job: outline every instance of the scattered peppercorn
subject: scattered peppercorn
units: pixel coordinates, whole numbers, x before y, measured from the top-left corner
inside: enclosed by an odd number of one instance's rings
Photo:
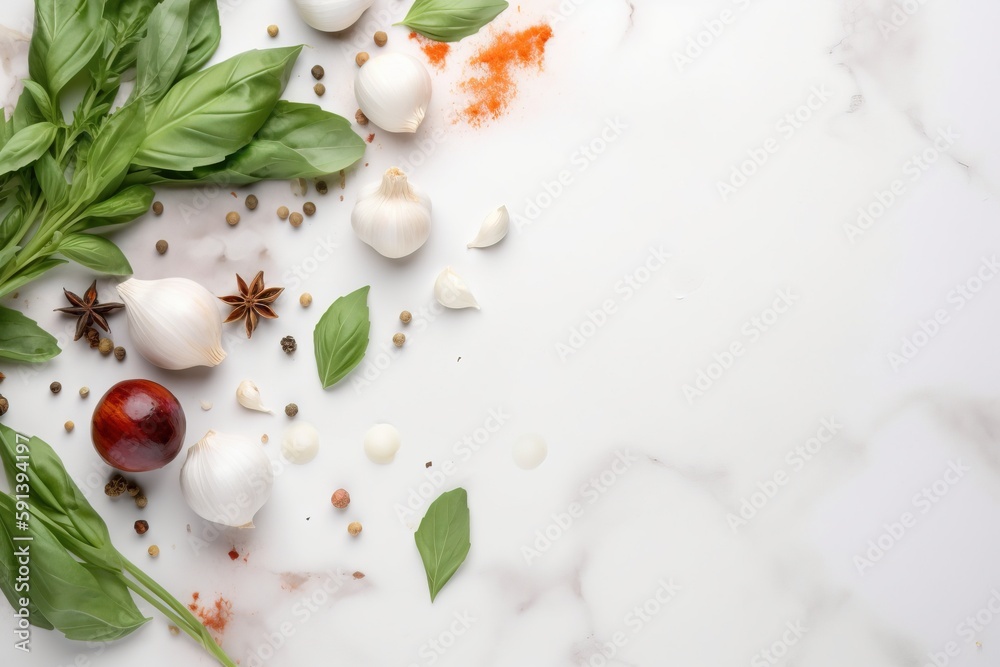
[[[289,417],[293,417],[297,415],[298,411],[298,406],[294,403],[289,403],[285,408],[285,414]]]
[[[135,482],[134,481],[126,483],[126,491],[130,497],[134,498],[140,495],[141,491],[141,487]]]
[[[0,382],[4,382],[3,381],[5,378],[6,377],[4,373],[0,372]]]
[[[9,401],[4,397],[0,394],[0,417],[7,412],[9,408]]]
[[[168,630],[170,634],[174,636],[178,636],[180,633],[180,629],[176,626],[172,624],[168,626]]]
[[[67,432],[71,432],[75,427],[75,425],[73,421],[69,420],[65,422],[64,427]]]
[[[240,221],[240,217],[238,213],[234,211],[227,212],[225,219],[229,226],[236,226]]]
[[[116,346],[113,351],[115,357],[118,361],[122,361],[126,356],[126,352],[125,348],[121,346]]]
[[[277,25],[272,24],[267,27],[267,34],[272,38],[276,37],[279,33],[279,29]]]
[[[350,503],[350,495],[346,490],[341,488],[332,493],[331,502],[335,508],[342,509],[347,508]]]
[[[58,394],[61,390],[61,383],[57,382],[52,382],[49,387],[50,391],[54,394]]]
[[[113,341],[107,338],[101,338],[99,342],[98,348],[99,352],[103,355],[107,355],[111,353],[115,347]]]
[[[355,571],[352,575],[354,579],[362,579],[366,576],[365,575],[364,573],[359,571]]]
[[[168,249],[168,241],[161,239],[155,243],[155,248],[158,254],[162,255],[166,253]]]
[[[148,548],[147,552],[150,556],[155,558],[159,555],[160,551],[159,547],[157,545],[153,545]]]
[[[90,391],[88,387],[85,386],[80,388],[79,393],[79,394],[81,398],[85,398],[89,396]]]
[[[85,335],[91,348],[98,348],[100,336],[96,329],[89,327]]]
[[[113,497],[120,496],[126,492],[127,484],[124,478],[120,475],[114,475],[106,485],[105,490],[106,495]]]
[[[313,88],[314,92],[317,96],[323,96],[326,91],[325,85],[321,83],[316,83]]]
[[[286,220],[289,216],[289,209],[285,206],[280,206],[276,212],[277,216],[282,220]]]
[[[410,323],[412,319],[412,314],[407,310],[403,310],[400,314],[399,318],[402,323],[406,324]]]
[[[144,495],[141,494],[135,497],[135,503],[137,507],[141,509],[145,508],[148,504],[148,498]]]
[[[303,212],[306,216],[310,216],[314,215],[316,211],[316,205],[312,202],[305,202],[303,205]]]
[[[359,522],[351,522],[348,526],[348,531],[350,535],[355,537],[361,533],[362,529],[362,524]]]
[[[356,121],[358,124],[363,126],[368,124],[369,120],[362,110],[358,109],[355,116]]]
[[[148,531],[149,527],[147,520],[138,520],[134,522],[134,529],[137,534],[142,535]]]
[[[152,205],[152,210],[155,216],[160,216],[163,212],[164,208],[162,202],[158,201],[154,201]]]
[[[358,67],[362,66],[368,61],[370,57],[367,52],[359,52],[356,56],[356,63]]]
[[[327,194],[328,190],[328,185],[324,180],[320,180],[316,182],[315,186],[317,193],[323,195]]]
[[[256,196],[250,193],[245,199],[245,205],[248,210],[255,210],[258,205],[258,200]]]
[[[311,73],[313,77],[317,80],[321,80],[323,77],[325,72],[323,67],[319,65],[316,65],[311,68]]]
[[[382,47],[387,43],[387,33],[383,31],[378,31],[374,33],[373,38],[374,42],[377,46]]]
[[[305,308],[310,306],[314,298],[308,293],[304,293],[300,296],[299,301],[300,305]]]
[[[297,228],[301,225],[303,221],[303,217],[301,213],[297,212],[293,212],[289,217],[289,221],[292,226]]]
[[[282,338],[280,342],[282,350],[287,354],[291,354],[295,352],[297,348],[297,344],[293,336],[288,335]]]
[[[402,347],[405,342],[406,338],[404,334],[400,333],[396,333],[392,338],[393,344],[397,347]]]
[[[264,434],[261,436],[261,440],[262,444],[266,444],[269,442],[269,438],[268,434]]]

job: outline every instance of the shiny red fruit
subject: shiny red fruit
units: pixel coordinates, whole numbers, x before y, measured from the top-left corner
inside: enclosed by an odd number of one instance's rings
[[[150,380],[136,379],[118,382],[101,398],[93,413],[91,434],[96,451],[108,465],[125,472],[143,472],[161,468],[174,459],[181,450],[185,434],[186,420],[182,407],[174,395],[161,385]]]

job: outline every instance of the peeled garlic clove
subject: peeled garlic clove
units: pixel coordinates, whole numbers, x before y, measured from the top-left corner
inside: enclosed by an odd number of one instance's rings
[[[298,422],[287,429],[283,436],[281,451],[285,459],[294,464],[306,464],[313,460],[318,453],[319,441],[319,432],[314,426],[305,422]]]
[[[236,397],[239,404],[248,409],[263,412],[271,413],[273,411],[263,405],[263,404],[258,386],[252,380],[245,380],[241,382],[236,391]]]
[[[227,355],[222,348],[222,322],[217,297],[196,282],[183,278],[172,278],[146,281],[132,278],[118,285],[117,290],[125,306],[132,344],[147,361],[163,369],[176,370],[200,366],[217,366]]]
[[[270,497],[273,484],[273,472],[271,463],[262,446],[241,436],[220,433],[210,430],[200,441],[188,449],[185,461],[180,472],[180,486],[186,502],[199,516],[210,521],[233,527],[253,527],[252,518]]]
[[[501,206],[487,216],[483,222],[475,239],[468,244],[466,248],[485,248],[494,245],[503,239],[507,234],[509,230],[510,218],[508,210],[505,206]]]
[[[424,244],[430,235],[431,225],[431,201],[423,191],[408,181],[406,174],[395,166],[385,172],[381,182],[369,185],[360,191],[351,216],[352,227],[359,238],[384,256],[391,258],[401,258],[414,252]]]
[[[431,96],[431,78],[426,68],[414,57],[399,53],[388,53],[371,59],[359,68],[355,81],[355,94],[359,107],[368,119],[383,130],[399,133],[415,133],[424,118]]]
[[[471,308],[480,309],[479,305],[466,284],[450,267],[446,267],[438,276],[435,282],[434,289],[435,296],[438,302],[445,307],[454,309]]]
[[[312,27],[318,30],[329,32],[335,32],[344,30],[353,25],[368,8],[372,6],[375,0],[295,0],[295,4],[303,20]]]
[[[364,438],[364,447],[366,455],[372,462],[380,464],[387,464],[392,462],[401,444],[400,434],[396,428],[389,424],[376,424],[367,431]]]
[[[547,444],[540,436],[532,434],[520,436],[515,442],[512,449],[512,457],[516,465],[520,468],[526,470],[537,468],[545,459],[547,455]]]

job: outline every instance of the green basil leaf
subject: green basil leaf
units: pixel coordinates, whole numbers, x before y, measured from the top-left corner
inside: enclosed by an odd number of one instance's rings
[[[433,40],[444,42],[455,42],[474,34],[508,8],[508,2],[501,0],[416,0],[404,19],[396,25],[404,25]]]
[[[32,262],[18,271],[15,275],[5,281],[0,289],[0,297],[13,292],[56,266],[67,263],[66,260],[60,259],[47,258]],[[0,334],[0,358],[4,357],[4,337],[7,332],[3,330]],[[42,361],[58,354],[58,348],[48,356],[36,359],[24,359],[28,361]],[[44,333],[39,327],[38,332]],[[4,320],[0,318],[0,324]]]
[[[24,220],[25,212],[25,208],[20,206],[16,206],[8,211],[0,223],[0,247],[6,247],[9,242],[19,233]],[[0,262],[0,270],[3,270],[5,264],[11,258],[7,257],[3,262]]]
[[[103,17],[116,26],[120,26],[123,32],[140,28],[144,25],[154,7],[158,4],[161,0],[106,0],[103,12]]]
[[[57,208],[65,199],[68,193],[69,187],[63,170],[56,160],[50,153],[46,152],[39,159],[35,161],[33,167],[36,178],[45,197],[47,208]]]
[[[55,338],[39,327],[37,323],[15,310],[0,306],[0,358],[18,361],[37,362],[45,361],[56,356],[60,351]]]
[[[102,237],[91,234],[72,233],[63,237],[58,246],[57,252],[70,259],[86,267],[111,275],[128,275],[132,273],[132,268],[122,251],[112,242]]]
[[[69,639],[83,641],[113,641],[128,635],[151,619],[144,618],[129,595],[127,604],[119,589],[110,594],[104,587],[114,587],[106,574],[99,581],[89,568],[73,557],[37,517],[33,517],[22,526],[15,518],[14,503],[11,497],[4,493],[0,497],[0,548],[13,552],[20,543],[13,540],[14,535],[30,536],[31,596],[44,618]],[[117,586],[125,586],[120,577]]]
[[[148,106],[156,103],[164,96],[179,75],[187,52],[187,35],[190,0],[166,0],[154,8],[147,21],[147,32],[138,44],[135,88],[132,93],[132,99],[141,100]]]
[[[470,550],[470,519],[466,489],[458,488],[441,495],[430,505],[415,535],[415,540],[425,568],[432,603],[436,596],[465,560]]]
[[[314,330],[314,346],[319,376],[324,388],[328,388],[346,376],[364,357],[369,341],[370,322],[367,301],[370,286],[365,286],[345,296],[338,298],[321,317]]]
[[[34,98],[30,91],[26,88],[21,93],[11,119],[11,126],[14,134],[34,124],[44,121],[45,119]]]
[[[187,30],[187,54],[181,67],[179,78],[185,77],[200,69],[211,57],[217,49],[221,39],[221,28],[217,0],[191,0]]]
[[[72,231],[78,231],[98,227],[123,224],[132,221],[148,211],[155,195],[153,190],[143,185],[135,185],[124,188],[112,197],[88,207],[81,215],[81,221],[73,225]]]
[[[50,122],[40,122],[28,126],[14,134],[8,142],[0,150],[0,175],[17,170],[29,164],[39,158],[49,147],[55,138],[58,128]]]
[[[146,114],[143,104],[130,103],[116,111],[98,132],[88,150],[82,167],[78,162],[78,172],[75,176],[71,192],[75,195],[74,199],[90,202],[118,189],[128,170],[128,166],[143,140]]]
[[[42,116],[49,121],[54,123],[61,120],[61,114],[57,114],[51,98],[45,88],[36,82],[29,79],[23,79],[24,88],[27,90],[34,100]]]
[[[148,116],[146,137],[133,161],[135,165],[184,171],[221,161],[249,142],[264,123],[281,95],[301,47],[295,47],[248,51],[184,78],[175,84]]]
[[[29,47],[28,61],[31,78],[45,87],[53,98],[57,98],[63,87],[79,72],[84,68],[102,45],[105,31],[99,29],[104,5],[103,0],[35,0],[35,13],[34,30]]]

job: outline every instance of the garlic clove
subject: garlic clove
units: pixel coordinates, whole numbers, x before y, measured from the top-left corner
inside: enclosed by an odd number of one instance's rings
[[[116,289],[125,305],[129,329],[133,345],[147,361],[161,368],[172,370],[186,369],[197,366],[216,366],[227,356],[222,347],[222,322],[217,297],[197,283],[184,278],[170,278],[158,280],[140,280],[133,278],[118,285]]]
[[[527,434],[518,438],[513,445],[512,450],[512,457],[516,465],[520,468],[526,470],[530,470],[538,467],[546,459],[548,448],[546,442],[540,436],[533,434]]]
[[[319,432],[314,426],[305,422],[298,422],[287,429],[283,436],[281,451],[283,457],[291,463],[299,465],[311,462],[317,456],[319,444]]]
[[[384,173],[381,181],[365,187],[360,191],[351,215],[351,225],[358,237],[382,255],[391,258],[400,258],[411,254],[423,246],[429,237],[431,229],[431,200],[421,189],[409,182],[405,173],[393,166]]]
[[[366,455],[372,462],[385,465],[392,462],[400,447],[401,439],[399,432],[395,427],[389,424],[376,424],[367,431],[364,437],[364,448]]]
[[[251,410],[269,413],[274,411],[264,406],[258,386],[252,380],[245,380],[241,382],[236,391],[236,397],[239,404],[244,407]]]
[[[307,24],[318,30],[329,32],[337,32],[347,29],[356,22],[365,11],[374,4],[374,0],[295,0],[295,4],[300,15]]]
[[[507,234],[509,230],[510,216],[506,206],[501,206],[489,214],[483,222],[475,239],[468,244],[466,248],[485,248],[494,245],[502,240]]]
[[[423,64],[414,57],[400,53],[388,53],[371,59],[358,70],[355,81],[355,94],[359,107],[368,119],[383,130],[398,133],[415,133],[423,120],[431,98],[431,78]]]
[[[188,449],[185,461],[180,472],[180,486],[185,499],[191,509],[204,519],[232,527],[253,527],[253,517],[270,497],[274,480],[272,465],[262,446],[241,436],[219,433],[211,429],[200,441]]]
[[[454,309],[471,308],[480,309],[480,306],[462,278],[455,273],[450,267],[446,267],[438,276],[434,285],[434,294],[438,302],[445,307]]]

